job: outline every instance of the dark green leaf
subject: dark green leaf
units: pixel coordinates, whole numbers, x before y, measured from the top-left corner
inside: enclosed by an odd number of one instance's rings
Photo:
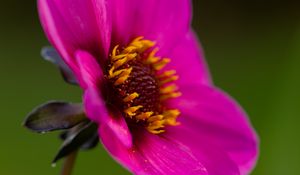
[[[87,123],[82,123],[73,128],[69,131],[68,130],[68,134],[61,147],[58,153],[55,157],[53,161],[53,163],[57,162],[60,159],[79,149],[80,149],[80,147],[86,143],[92,138],[94,137],[97,132],[97,125],[94,123],[91,122]]]
[[[42,133],[45,132],[56,130],[64,129],[68,129],[78,124],[83,121],[88,120],[85,115],[83,109],[82,104],[61,102],[56,101],[52,101],[37,107],[31,112],[29,114],[25,120],[24,125],[26,127],[33,131]]]
[[[98,145],[99,141],[98,133],[96,131],[93,136],[80,147],[82,150],[89,150],[94,148]]]
[[[79,148],[82,150],[87,150],[92,149],[96,147],[98,145],[99,141],[98,133],[96,132]],[[79,130],[78,126],[73,128],[72,128],[68,130],[64,131],[60,133],[59,138],[64,141],[65,140],[66,140],[68,136],[73,135],[70,133],[75,132],[77,132],[78,128]],[[81,125],[80,123],[79,126]]]

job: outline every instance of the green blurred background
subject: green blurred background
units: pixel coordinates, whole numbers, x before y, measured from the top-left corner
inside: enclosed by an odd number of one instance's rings
[[[260,157],[253,175],[296,175],[300,173],[300,77],[300,1],[282,0],[244,0],[236,1],[214,0],[194,0],[194,26],[203,44],[210,69],[216,85],[228,92],[239,101],[249,114],[250,118],[260,137],[261,142]],[[39,24],[35,1],[11,0],[0,0],[0,93],[1,118],[0,135],[0,175],[50,175],[59,174],[61,162],[55,168],[51,167],[50,163],[59,146],[59,141],[56,133],[44,135],[34,134],[23,128],[21,124],[26,113],[39,104],[51,99],[59,99],[71,101],[81,101],[81,92],[79,88],[68,85],[63,82],[58,72],[54,66],[42,60],[40,56],[40,48],[48,43]],[[79,156],[75,170],[74,175],[129,174],[109,157],[101,146],[91,152],[82,152]]]

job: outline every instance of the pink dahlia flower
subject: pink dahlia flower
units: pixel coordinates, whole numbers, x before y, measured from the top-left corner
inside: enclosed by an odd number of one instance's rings
[[[98,133],[101,141],[111,156],[131,172],[137,174],[184,174],[217,175],[246,174],[250,172],[256,161],[258,153],[256,135],[246,115],[237,103],[213,85],[209,76],[202,51],[196,37],[193,33],[190,25],[191,19],[191,2],[186,0],[50,0],[39,0],[38,5],[41,22],[48,38],[68,66],[73,72],[78,83],[84,92],[83,99],[85,112],[89,119],[98,124]]]

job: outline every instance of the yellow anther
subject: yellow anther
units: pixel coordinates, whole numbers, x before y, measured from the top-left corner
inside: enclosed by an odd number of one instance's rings
[[[116,45],[113,50],[112,53],[112,58],[116,57],[119,45]]]
[[[114,85],[118,86],[119,85],[123,84],[129,77],[129,75],[125,75],[123,76],[122,76],[115,81]]]
[[[113,76],[115,68],[116,67],[112,66],[109,71],[109,78]]]
[[[140,36],[136,38],[129,44],[131,45],[133,43],[141,41],[144,37],[142,36]]]
[[[170,71],[166,71],[159,75],[158,74],[158,78],[164,78],[172,76],[176,74],[176,71],[174,70],[168,70]]]
[[[143,52],[147,50],[155,45],[155,42],[148,40],[143,40],[141,41],[143,46],[140,51]]]
[[[180,125],[180,122],[176,121],[176,118],[172,118],[168,119],[165,119],[165,125],[176,126]]]
[[[147,128],[149,132],[155,134],[159,134],[165,132],[165,130],[160,129],[162,130],[152,130],[148,128]]]
[[[109,74],[109,78],[113,78],[119,75],[123,72],[127,70],[128,69],[122,69],[114,72],[113,73],[114,69],[112,69],[113,67],[110,69]]]
[[[149,57],[148,59],[147,57],[146,63],[148,64],[152,64],[160,60],[162,58],[158,57]]]
[[[153,64],[154,69],[156,70],[160,70],[166,66],[171,60],[168,58],[164,58],[159,61]]]
[[[149,118],[149,117],[153,115],[153,114],[152,110],[151,112],[144,112],[136,116],[136,119],[139,120],[145,120]]]
[[[160,57],[157,57],[155,56],[158,51],[158,48],[154,48],[156,49],[152,50],[148,56],[147,60],[146,58],[146,63],[148,64],[152,64],[159,61],[160,59]]]
[[[135,53],[133,54],[124,54],[116,56],[115,59],[116,61],[113,66],[116,68],[120,67],[121,66],[127,62],[132,60],[138,55]]]
[[[164,121],[162,120],[157,120],[159,121],[155,121],[151,123],[149,123],[148,128],[152,130],[159,129],[164,127]]]
[[[147,130],[152,133],[154,134],[158,134],[164,132],[164,129],[163,129],[165,126],[165,120],[163,115],[157,115],[150,117],[147,121],[148,123]]]
[[[140,42],[135,42],[130,45],[133,46],[137,48],[138,50],[138,51],[144,47],[142,43]]]
[[[176,117],[180,115],[180,111],[177,109],[172,109],[170,110],[165,110],[163,113],[163,115],[165,118]]]
[[[112,61],[116,61],[120,59],[122,59],[128,55],[126,54],[121,54],[113,56],[112,57]]]
[[[154,121],[148,124],[147,129],[151,131],[158,130],[158,129],[162,129],[164,126],[164,120],[158,120]]]
[[[161,87],[160,90],[160,94],[165,94],[173,92],[177,90],[178,88],[175,84],[171,84],[171,85],[165,87]]]
[[[137,47],[133,46],[129,46],[125,48],[123,52],[126,53],[135,53],[137,51]]]
[[[131,67],[126,69],[121,73],[120,77],[121,76],[128,75],[132,72],[133,68]]]
[[[175,92],[171,93],[163,95],[160,96],[160,100],[162,101],[172,98],[176,98],[182,95],[180,92]]]
[[[122,84],[129,78],[130,74],[131,73],[133,68],[131,67],[123,71],[122,72],[119,77],[115,82],[114,85],[117,85],[115,86]]]
[[[129,54],[125,57],[127,57],[128,61],[130,61],[137,57],[137,53],[131,53],[133,54]]]
[[[155,121],[160,121],[165,117],[162,115],[156,115],[151,117],[146,121],[150,123],[151,123]]]
[[[129,102],[133,100],[139,96],[139,94],[135,92],[129,95],[122,100],[125,102]]]
[[[135,52],[137,52],[141,53],[154,46],[155,44],[155,42],[148,40],[143,40],[143,37],[139,37],[135,39],[130,43],[130,45],[128,47],[132,46],[135,47]],[[130,51],[130,49],[126,50],[129,51]]]
[[[156,47],[156,48],[153,49],[150,53],[148,57],[154,57],[158,51],[160,49]]]
[[[169,83],[173,81],[175,81],[179,79],[179,76],[175,75],[174,75],[170,77],[160,81],[159,84],[161,85],[165,85],[163,84]]]
[[[171,118],[169,119],[165,119],[165,125],[176,126],[180,125],[180,122],[176,121],[176,119]]]
[[[120,59],[113,64],[113,68],[114,66],[116,70],[118,68],[121,66],[126,63],[128,59],[126,58],[128,57],[123,57],[125,58]]]
[[[172,110],[168,110],[163,112],[164,117],[165,121],[165,125],[170,125],[175,126],[180,124],[180,123],[176,121],[177,117],[180,115],[180,111],[176,109]]]
[[[130,107],[124,110],[125,113],[130,117],[135,116],[136,115],[136,111],[143,107],[144,106],[139,105],[139,106]]]

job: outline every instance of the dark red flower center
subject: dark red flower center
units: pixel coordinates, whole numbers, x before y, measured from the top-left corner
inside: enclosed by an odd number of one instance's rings
[[[107,68],[107,74],[106,76],[110,85],[110,89],[114,95],[113,100],[114,105],[119,108],[127,119],[133,121],[138,124],[142,124],[150,132],[156,134],[164,132],[164,127],[168,125],[178,125],[176,119],[180,113],[177,109],[169,109],[164,105],[164,101],[171,98],[175,98],[181,95],[174,81],[178,79],[175,70],[162,71],[166,64],[170,62],[170,59],[157,57],[156,53],[158,49],[153,49],[155,43],[149,40],[145,40],[141,37],[134,39],[127,47],[120,49],[118,45],[113,49]]]

